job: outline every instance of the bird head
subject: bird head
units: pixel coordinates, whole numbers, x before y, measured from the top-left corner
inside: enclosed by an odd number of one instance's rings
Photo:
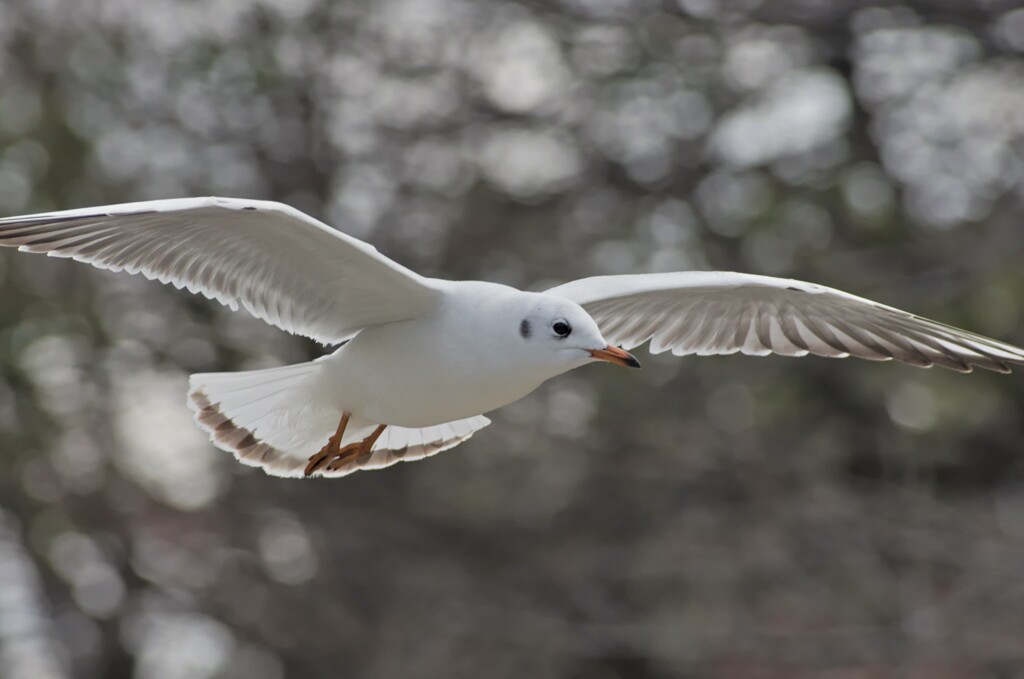
[[[579,305],[569,300],[549,295],[536,295],[536,299],[529,307],[520,320],[518,329],[521,340],[535,353],[554,366],[567,370],[595,361],[603,361],[627,367],[640,367],[639,361],[629,353],[618,347],[612,345],[605,339],[593,318]]]

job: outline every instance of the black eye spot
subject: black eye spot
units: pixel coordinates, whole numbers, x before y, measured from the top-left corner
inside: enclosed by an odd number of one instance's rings
[[[524,339],[528,339],[531,335],[531,325],[529,320],[525,319],[521,321],[519,328],[519,332]]]
[[[563,338],[567,337],[571,334],[572,330],[571,326],[567,322],[560,320],[554,323],[552,327],[553,331],[560,337]]]

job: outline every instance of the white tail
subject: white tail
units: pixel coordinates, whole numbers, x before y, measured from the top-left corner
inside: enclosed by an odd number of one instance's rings
[[[231,453],[244,464],[263,468],[266,473],[276,476],[301,477],[309,457],[318,452],[334,432],[341,414],[337,409],[320,403],[314,388],[315,376],[322,367],[315,362],[247,372],[194,374],[190,378],[189,404],[199,424],[210,436],[215,445]],[[338,470],[321,472],[325,477],[343,476],[360,469],[377,469],[402,461],[418,460],[455,446],[489,423],[487,417],[477,416],[434,426],[415,429],[389,426],[378,440],[368,458],[353,461]],[[343,445],[360,440],[369,434],[378,423],[362,421],[353,416],[342,441]]]

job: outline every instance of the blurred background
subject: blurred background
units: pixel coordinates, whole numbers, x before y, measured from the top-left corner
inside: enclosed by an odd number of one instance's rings
[[[243,315],[145,280],[4,250],[0,260],[0,678],[487,677],[1024,677],[1024,375],[966,374],[852,360],[642,357],[643,372],[590,368],[572,373],[492,416],[494,423],[467,443],[428,461],[331,481],[281,481],[235,463],[194,427],[184,400],[187,373],[273,366],[310,359],[324,350]],[[487,279],[535,289],[585,275],[710,268],[803,278],[1024,345],[1024,9],[1014,0],[920,0],[877,3],[848,0],[395,0],[347,2],[304,0],[6,0],[0,7],[0,215],[166,197],[220,195],[285,200],[429,276]]]

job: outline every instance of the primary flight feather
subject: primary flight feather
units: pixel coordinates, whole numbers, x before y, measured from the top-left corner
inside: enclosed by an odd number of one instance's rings
[[[308,363],[257,371],[191,375],[189,403],[213,442],[245,463],[279,476],[340,475],[425,457],[456,445],[490,422],[482,414],[521,398],[551,377],[597,360],[638,368],[638,361],[626,351],[649,341],[652,353],[846,356],[899,361],[922,367],[937,365],[968,373],[974,366],[1004,373],[1024,362],[1024,349],[926,319],[837,290],[799,281],[727,272],[689,272],[594,277],[568,283],[538,294],[491,283],[427,279],[381,255],[372,247],[281,203],[223,198],[192,198],[123,204],[0,219],[0,245],[75,259],[105,269],[138,273],[246,311],[285,330],[329,344],[345,343],[331,354]]]

